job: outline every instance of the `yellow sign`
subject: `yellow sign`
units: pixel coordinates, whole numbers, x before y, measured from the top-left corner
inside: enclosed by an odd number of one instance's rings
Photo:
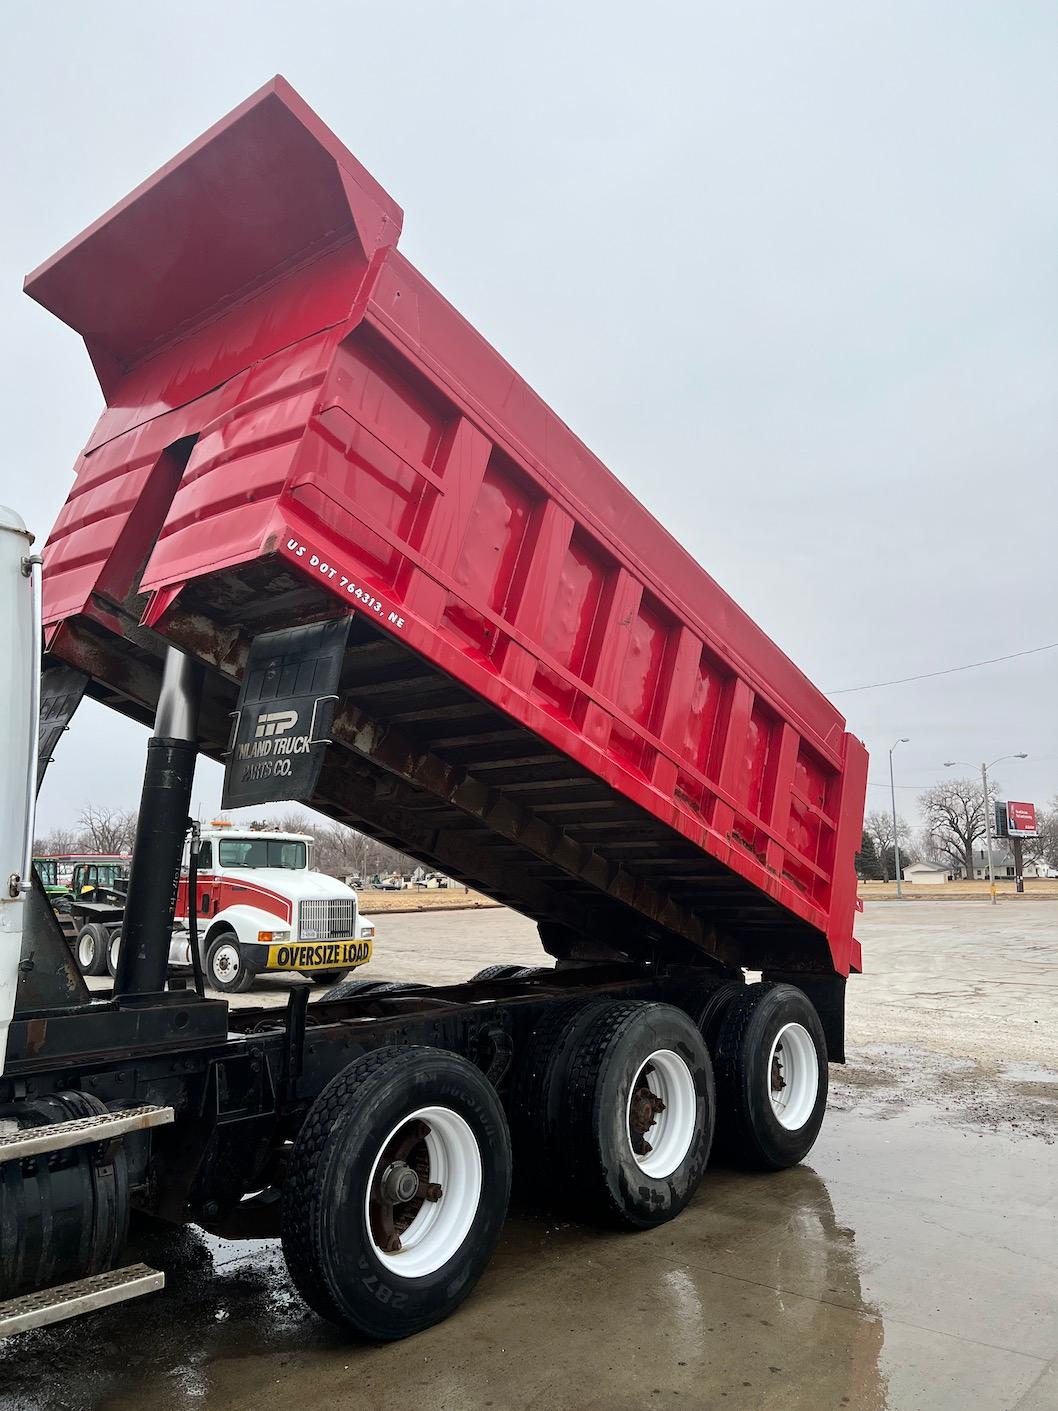
[[[372,957],[372,942],[366,940],[352,941],[340,941],[269,945],[267,969],[281,970],[350,969],[367,963]]]

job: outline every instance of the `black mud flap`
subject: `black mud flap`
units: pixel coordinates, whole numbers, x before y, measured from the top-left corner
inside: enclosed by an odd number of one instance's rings
[[[845,1046],[845,1006],[846,978],[835,974],[815,974],[807,972],[764,969],[762,980],[787,983],[796,987],[805,993],[816,1009],[823,1027],[830,1063],[842,1063],[846,1062]]]
[[[53,757],[56,748],[84,695],[89,679],[87,675],[72,667],[60,662],[50,662],[43,669],[41,682],[40,727],[37,768],[37,787],[39,791],[47,767]]]
[[[347,615],[339,619],[258,635],[252,643],[241,690],[225,767],[222,807],[235,808],[282,801],[308,801],[313,795],[327,745],[337,702],[337,693],[351,618]]]

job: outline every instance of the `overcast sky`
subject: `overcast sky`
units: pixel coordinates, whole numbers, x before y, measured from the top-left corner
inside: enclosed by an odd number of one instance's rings
[[[788,3],[391,3],[57,3],[3,8],[0,311],[4,429],[1,492],[43,539],[66,495],[74,461],[102,406],[80,339],[20,293],[22,276],[275,72],[282,72],[406,209],[401,247],[820,686],[829,692],[1058,642],[1058,493],[1056,489],[1058,10],[1053,3]],[[900,807],[912,816],[917,791],[943,775],[942,761],[1031,754],[995,771],[1009,797],[1042,801],[1058,792],[1057,651],[917,684],[833,696],[873,755],[868,807],[888,804],[888,746],[899,736]],[[40,829],[72,821],[88,800],[131,806],[138,798],[146,732],[88,703],[64,740],[41,797]],[[208,816],[219,798],[219,768],[201,761],[196,794]]]

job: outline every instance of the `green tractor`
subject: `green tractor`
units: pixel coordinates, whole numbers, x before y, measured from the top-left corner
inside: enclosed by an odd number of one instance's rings
[[[33,858],[33,865],[47,896],[51,899],[53,906],[63,900],[68,900],[71,895],[71,890],[69,885],[60,881],[58,875],[58,860],[54,857],[39,856]]]

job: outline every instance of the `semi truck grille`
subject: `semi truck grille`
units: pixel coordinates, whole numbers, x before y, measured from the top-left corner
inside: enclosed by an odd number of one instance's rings
[[[305,900],[300,903],[299,914],[299,938],[305,940],[344,939],[355,938],[355,901],[351,899],[328,899],[324,900]]]

